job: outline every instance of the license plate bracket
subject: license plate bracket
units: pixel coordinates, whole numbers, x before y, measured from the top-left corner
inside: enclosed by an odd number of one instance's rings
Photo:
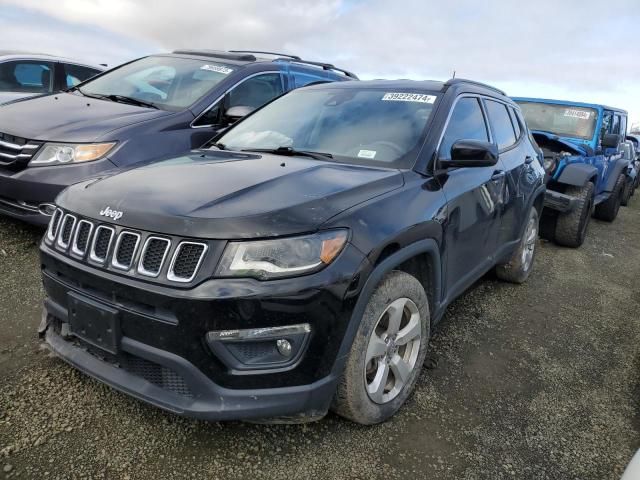
[[[109,306],[73,292],[68,292],[68,316],[70,331],[73,335],[94,346],[115,355],[118,353],[121,334],[120,329],[120,315],[119,311]]]

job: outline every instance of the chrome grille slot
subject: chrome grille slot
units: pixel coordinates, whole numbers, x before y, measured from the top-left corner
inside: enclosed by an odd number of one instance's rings
[[[115,232],[113,228],[102,225],[96,229],[90,254],[90,260],[103,264],[106,260],[113,238]]]
[[[72,253],[78,256],[83,257],[87,251],[88,246],[90,237],[93,229],[93,225],[90,221],[82,220],[78,222],[78,224],[72,245]]]
[[[4,133],[0,133],[0,165],[6,165],[4,166],[15,165],[25,168],[29,162],[40,147],[42,146],[42,142],[38,142]]]
[[[123,270],[128,270],[131,268],[140,239],[140,235],[133,232],[126,231],[120,233],[115,246],[112,262],[112,265],[116,268]]]
[[[167,278],[172,281],[186,283],[191,282],[195,277],[207,251],[207,245],[202,243],[190,242],[185,241],[180,243],[175,252],[168,271]]]
[[[58,232],[58,228],[60,224],[60,220],[63,216],[63,212],[58,208],[54,213],[51,219],[47,230],[46,237],[49,242],[53,242],[56,237]]]
[[[57,242],[58,247],[65,250],[69,247],[76,222],[76,217],[70,214],[66,214],[63,219],[59,227],[58,237]]]
[[[170,242],[168,239],[157,237],[149,237],[146,241],[142,251],[138,268],[138,273],[146,276],[157,277],[160,273],[170,247]]]

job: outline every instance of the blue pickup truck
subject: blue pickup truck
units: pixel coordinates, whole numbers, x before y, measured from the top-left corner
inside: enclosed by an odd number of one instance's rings
[[[620,147],[625,137],[627,129],[627,111],[601,105],[533,98],[514,98],[521,108],[532,135],[544,154],[545,169],[549,177],[542,222],[543,232],[562,246],[579,247],[584,241],[591,216],[610,222],[616,218],[628,183],[628,161],[624,156]]]

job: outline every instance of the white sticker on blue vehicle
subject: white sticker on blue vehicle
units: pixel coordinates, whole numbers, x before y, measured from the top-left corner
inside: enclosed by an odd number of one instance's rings
[[[591,117],[591,112],[581,110],[571,109],[566,109],[563,116],[568,117],[582,119],[587,120]]]
[[[436,100],[436,96],[428,95],[424,94],[410,93],[385,93],[381,100],[386,101],[394,101],[413,102],[433,104]]]
[[[206,70],[215,72],[227,75],[233,72],[233,69],[223,66],[206,64],[199,68],[202,70]]]
[[[358,154],[358,158],[374,159],[376,155],[377,152],[376,151],[368,150],[360,150]]]

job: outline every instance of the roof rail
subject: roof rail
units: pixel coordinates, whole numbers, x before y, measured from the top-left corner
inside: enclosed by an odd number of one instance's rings
[[[244,54],[221,51],[213,50],[204,50],[187,49],[183,50],[176,50],[171,53],[177,54],[181,54],[219,58],[230,60],[243,61],[253,62],[256,61],[256,56],[249,54]]]
[[[277,52],[264,51],[254,50],[229,50],[229,52],[234,53],[240,53],[259,54],[274,55],[274,56],[291,58],[299,61],[302,60],[299,56],[286,54]]]
[[[497,88],[487,84],[481,82],[460,78],[453,78],[445,82],[443,86],[448,87],[462,83],[470,84],[473,85],[489,89],[499,93],[502,95],[507,96],[505,92]]]
[[[321,62],[309,61],[301,59],[277,58],[273,61],[296,63],[306,65],[311,65],[319,67],[325,70],[333,70],[341,73],[345,75],[350,78],[358,80],[358,77],[353,73],[347,70],[337,67],[332,64]]]

